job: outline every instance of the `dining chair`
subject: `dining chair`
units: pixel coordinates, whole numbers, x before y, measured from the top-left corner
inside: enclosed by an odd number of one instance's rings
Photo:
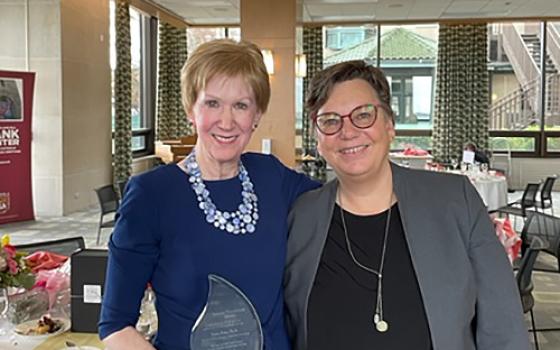
[[[528,183],[526,187],[520,200],[509,203],[505,206],[498,208],[495,212],[514,215],[514,227],[516,227],[516,218],[519,216],[525,219],[527,215],[527,209],[535,207],[536,198],[538,191],[540,187],[540,183]]]
[[[119,181],[117,182],[117,186],[119,193],[118,192],[120,200],[122,200],[128,180],[122,180],[124,181]]]
[[[97,234],[96,244],[99,245],[100,236],[102,228],[110,228],[114,227],[115,222],[114,215],[112,219],[105,221],[105,215],[110,214],[115,214],[117,212],[119,205],[119,197],[114,187],[111,183],[110,185],[106,185],[99,188],[95,189],[100,207],[101,210],[100,215]]]
[[[544,212],[545,209],[551,209],[551,215],[554,215],[554,209],[552,201],[552,190],[555,182],[557,178],[557,175],[553,175],[547,177],[541,189],[540,194],[540,200],[535,201],[535,206],[540,209]]]
[[[542,242],[537,238],[535,238],[521,260],[516,276],[516,282],[519,292],[521,298],[521,302],[524,314],[529,313],[531,320],[531,328],[529,330],[533,335],[536,350],[539,350],[539,346],[537,333],[538,331],[535,326],[535,321],[533,309],[535,304],[533,295],[532,294],[534,287],[532,280],[532,277],[535,263],[542,246]]]
[[[535,237],[541,240],[543,244],[543,251],[556,257],[558,271],[552,271],[544,270],[548,272],[560,272],[560,217],[556,217],[548,214],[536,211],[527,211],[527,219],[521,232],[522,246],[522,252],[524,253],[527,249],[530,243]]]
[[[75,236],[77,237],[72,237],[60,239],[44,241],[30,243],[17,245],[14,247],[18,250],[31,254],[38,251],[45,251],[62,255],[67,256],[71,256],[75,251],[80,250],[85,248],[85,244],[83,236]]]

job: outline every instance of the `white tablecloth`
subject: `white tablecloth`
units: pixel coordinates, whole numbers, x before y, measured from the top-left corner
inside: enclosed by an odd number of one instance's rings
[[[503,206],[507,205],[507,181],[505,177],[501,176],[489,176],[481,177],[469,178],[477,190],[489,210],[495,210]]]
[[[476,189],[489,211],[495,210],[503,206],[507,205],[508,195],[507,190],[508,188],[506,176],[500,176],[493,174],[476,172],[464,173],[457,170],[452,170],[447,172],[467,176]]]
[[[399,165],[407,166],[411,168],[420,169],[425,169],[427,162],[432,160],[434,158],[430,154],[419,156],[410,155],[406,155],[402,153],[390,153],[389,157],[392,162]]]

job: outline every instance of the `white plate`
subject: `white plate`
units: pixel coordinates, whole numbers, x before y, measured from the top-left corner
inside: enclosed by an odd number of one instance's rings
[[[24,322],[15,326],[13,331],[18,335],[24,337],[41,338],[45,338],[63,333],[69,330],[71,324],[69,319],[61,318],[53,318],[53,320],[58,321],[62,323],[61,328],[56,331],[52,333],[38,334],[30,333],[32,334],[26,334],[28,329],[36,327],[37,323],[38,323],[39,319],[32,320]]]

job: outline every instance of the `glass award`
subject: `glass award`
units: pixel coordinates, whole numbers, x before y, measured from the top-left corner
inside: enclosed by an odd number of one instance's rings
[[[242,291],[230,282],[219,276],[211,274],[208,276],[209,286],[207,303],[195,323],[191,331],[190,346],[191,350],[263,350],[263,333],[258,315],[254,307]]]

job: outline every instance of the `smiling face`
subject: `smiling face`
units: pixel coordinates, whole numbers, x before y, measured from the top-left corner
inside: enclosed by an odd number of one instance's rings
[[[325,135],[317,130],[318,150],[337,174],[341,180],[353,178],[354,179],[378,175],[383,171],[390,171],[388,160],[388,154],[391,142],[395,135],[395,130],[392,122],[383,108],[377,108],[377,119],[371,127],[363,129],[357,128],[345,117],[342,128],[339,132],[333,135]],[[332,112],[345,116],[359,106],[370,104],[377,105],[381,103],[377,93],[368,82],[361,79],[354,79],[338,83],[334,85],[326,102],[319,109],[317,114]]]
[[[253,131],[253,126],[258,123],[262,114],[258,109],[253,91],[241,76],[229,77],[218,75],[209,80],[204,89],[199,92],[195,103],[192,109],[188,114],[191,121],[195,126],[198,137],[196,148],[197,159],[204,173],[205,168],[213,172],[224,173],[218,169],[236,169],[241,154],[249,141]]]

